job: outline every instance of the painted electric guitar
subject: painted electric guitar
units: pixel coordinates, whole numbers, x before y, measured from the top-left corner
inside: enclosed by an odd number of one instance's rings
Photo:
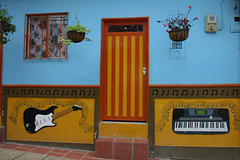
[[[82,107],[77,105],[73,105],[73,106],[55,114],[54,113],[54,109],[59,108],[56,106],[52,106],[46,110],[39,110],[35,108],[29,108],[24,111],[24,115],[23,116],[24,120],[24,124],[25,128],[28,133],[35,133],[39,131],[41,129],[45,127],[51,127],[56,126],[56,123],[53,123],[52,121],[57,118],[73,111],[80,110],[82,110]]]

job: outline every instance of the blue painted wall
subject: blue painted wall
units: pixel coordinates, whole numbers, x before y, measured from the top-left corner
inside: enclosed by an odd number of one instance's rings
[[[180,12],[186,13],[190,4],[193,8],[189,16],[190,18],[199,17],[190,31],[190,36],[185,42],[185,59],[173,59],[169,57],[169,38],[162,24],[158,24],[156,20],[163,20],[167,18],[171,15],[177,13],[177,0],[123,0],[119,1],[115,0],[78,0],[77,7],[78,18],[81,24],[87,27],[93,31],[87,36],[94,42],[85,42],[78,44],[73,44],[68,47],[68,59],[62,60],[47,60],[23,59],[24,33],[24,22],[25,14],[59,12],[69,12],[69,24],[72,24],[75,17],[76,7],[76,0],[5,0],[5,6],[14,17],[13,23],[17,26],[17,32],[10,36],[11,42],[4,46],[3,65],[3,84],[41,84],[52,85],[56,84],[71,85],[99,85],[100,83],[101,18],[132,17],[149,17],[149,84],[219,84],[240,83],[240,33],[231,33],[229,28],[231,15],[240,12],[234,9],[235,0],[224,0],[223,5],[223,14],[224,28],[216,33],[205,33],[205,14],[217,14],[218,28],[220,25],[221,16],[220,11],[220,4],[222,0],[179,0],[179,6]]]

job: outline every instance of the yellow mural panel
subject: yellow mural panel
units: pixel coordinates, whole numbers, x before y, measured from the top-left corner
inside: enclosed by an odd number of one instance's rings
[[[81,143],[94,144],[94,99],[73,98],[69,99],[65,98],[8,98],[7,115],[6,139],[9,140],[34,141],[51,142],[76,143]]]
[[[211,147],[240,147],[240,99],[155,99],[155,146],[197,146],[206,147],[204,146]],[[229,125],[228,132],[224,133],[210,132],[204,132],[204,134],[193,134],[193,132],[190,133],[186,131],[180,134],[172,130],[178,126],[173,125],[173,109],[178,109],[193,110],[198,116],[202,116],[206,110],[212,111],[218,109],[227,109],[229,116]],[[215,115],[213,116],[209,116],[210,119],[222,119]],[[198,119],[196,115],[195,119]]]

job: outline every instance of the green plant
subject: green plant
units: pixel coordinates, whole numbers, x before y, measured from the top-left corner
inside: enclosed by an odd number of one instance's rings
[[[80,32],[87,33],[91,32],[91,30],[87,30],[86,27],[83,26],[79,24],[79,21],[77,24],[73,26],[74,25],[70,26],[67,26],[65,30],[66,32],[71,31],[75,31]]]
[[[11,22],[13,18],[13,16],[9,15],[7,10],[5,9],[0,9],[0,27],[1,25],[0,34],[1,34],[0,39],[0,43],[5,44],[9,41],[10,41],[9,37],[6,36],[9,36],[9,33],[13,34],[16,30],[16,26],[13,24],[11,24]],[[4,29],[4,25],[7,26],[7,29]]]
[[[68,45],[71,45],[72,40],[71,42],[71,40],[66,38],[67,37],[60,37],[60,42],[61,40],[62,44]]]
[[[67,32],[73,31],[82,33],[86,33],[87,34],[91,32],[91,30],[87,30],[86,27],[83,26],[79,24],[79,22],[75,25],[67,26],[65,30]],[[62,44],[71,45],[72,40],[68,39],[65,37],[60,37],[60,42],[61,40]],[[86,41],[90,41],[92,40],[86,37],[83,39]]]

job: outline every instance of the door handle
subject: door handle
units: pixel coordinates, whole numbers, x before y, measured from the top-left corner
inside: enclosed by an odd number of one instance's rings
[[[143,75],[146,75],[147,74],[147,70],[146,67],[143,67]]]

